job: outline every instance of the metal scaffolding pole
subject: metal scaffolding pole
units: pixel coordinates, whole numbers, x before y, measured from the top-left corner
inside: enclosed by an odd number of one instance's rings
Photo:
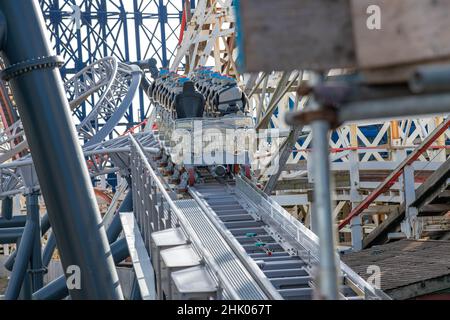
[[[1,17],[0,34],[2,53],[7,67],[2,74],[3,78],[10,81],[11,88],[18,106],[25,133],[29,144],[52,227],[59,248],[64,271],[70,266],[78,266],[81,272],[81,289],[70,290],[71,299],[123,299],[123,296],[105,232],[102,224],[93,189],[71,118],[68,102],[63,87],[61,77],[56,67],[61,64],[61,60],[52,55],[48,41],[45,35],[45,27],[38,1],[28,0],[17,1],[11,0],[2,0],[0,4]],[[22,265],[17,262],[21,256],[20,250],[14,268]],[[33,236],[25,232],[24,237]],[[6,297],[14,297],[10,292]]]
[[[336,250],[334,221],[332,213],[331,198],[331,178],[329,145],[331,125],[329,119],[323,116],[325,106],[320,103],[315,99],[311,99],[308,107],[308,111],[315,115],[310,123],[312,134],[312,174],[314,182],[314,205],[311,219],[314,220],[314,229],[319,239],[319,299],[335,300],[339,299],[338,268],[338,258]],[[312,74],[310,81],[311,86],[317,85],[323,82],[323,75],[319,74]],[[292,121],[291,125],[302,126],[306,124],[300,121]],[[290,115],[286,119],[289,121]]]
[[[331,207],[331,195],[329,145],[329,134],[330,126],[327,121],[322,120],[320,121],[314,121],[311,125],[313,137],[313,150],[312,154],[313,160],[314,194],[315,212],[320,248],[319,252],[320,258],[320,264],[319,268],[320,272],[320,298],[334,300],[338,299],[338,284],[336,254],[334,236],[335,233]]]

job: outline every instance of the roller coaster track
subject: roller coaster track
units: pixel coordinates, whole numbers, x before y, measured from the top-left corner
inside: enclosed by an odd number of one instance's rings
[[[130,106],[139,86],[142,74],[138,67],[128,65],[118,62],[116,58],[111,57],[107,57],[96,62],[82,70],[65,83],[65,88],[71,109],[77,117],[79,108],[85,108],[82,103],[90,103],[89,99],[96,103],[87,117],[81,121],[77,128],[80,139],[85,142],[86,146],[94,145],[103,141],[113,130]],[[20,120],[8,127],[0,134],[0,163],[7,161],[28,148],[21,122]]]
[[[164,181],[148,160],[143,147],[136,139],[130,136],[131,144],[131,175],[135,217],[144,243],[150,247],[151,234],[163,230],[178,228],[184,235],[194,250],[205,262],[204,268],[216,282],[224,299],[251,299],[255,300],[292,299],[314,299],[317,278],[313,275],[318,261],[319,246],[317,237],[309,230],[261,191],[256,188],[244,178],[236,176],[236,184],[227,184],[215,182],[201,184],[189,190],[190,199],[175,200]],[[341,286],[341,299],[390,299],[383,292],[373,287],[342,262],[340,264]],[[142,270],[145,277],[152,278],[153,270]]]
[[[89,146],[97,144],[103,141],[114,129],[129,108],[136,93],[139,87],[142,76],[142,72],[139,67],[122,63],[113,58],[108,58],[114,65],[113,73],[108,84],[108,88],[97,103],[91,112],[77,127],[80,138],[86,141],[85,146]]]
[[[70,106],[75,115],[83,103],[95,98],[96,103],[91,112],[77,127],[80,140],[85,142],[83,147],[88,151],[88,166],[93,176],[109,172],[106,167],[110,162],[110,157],[106,156],[105,148],[112,147],[116,143],[120,143],[121,138],[110,143],[101,144],[111,133],[129,108],[138,89],[142,75],[141,70],[137,67],[124,64],[119,62],[113,57],[107,57],[96,62],[83,70],[66,82],[65,87],[70,102]],[[16,161],[3,165],[1,169],[1,178],[0,195],[7,195],[20,193],[26,190],[25,185],[32,186],[38,185],[34,178],[31,156],[27,155]],[[21,122],[20,120],[3,131],[0,137],[0,163],[4,163],[28,148]],[[95,152],[99,145],[103,146],[102,151]],[[27,174],[31,180],[23,177]]]
[[[87,167],[92,178],[103,175],[129,169],[130,163],[129,155],[130,149],[128,136],[123,136],[97,144],[83,147]],[[35,176],[33,162],[31,157],[24,157],[13,162],[0,164],[0,198],[2,198],[26,192],[29,188],[38,189],[40,184]],[[156,154],[160,152],[159,142],[153,136],[144,132],[135,134],[135,137],[144,148],[145,152],[152,154]]]
[[[318,261],[318,241],[315,235],[262,192],[255,187],[244,178],[237,176],[235,185],[213,182],[201,184],[189,190],[188,198],[177,200],[170,187],[154,165],[150,156],[158,153],[161,145],[151,132],[142,132],[134,135],[124,136],[91,146],[83,147],[84,155],[89,159],[88,166],[92,176],[103,175],[110,170],[131,176],[135,218],[138,224],[140,235],[148,245],[153,232],[174,228],[180,228],[204,262],[204,267],[220,289],[222,299],[252,299],[256,300],[291,299],[313,299],[316,292],[316,279],[314,271]],[[341,282],[341,299],[390,299],[385,294],[370,285],[342,262],[340,266]],[[10,171],[9,181],[1,181],[1,197],[8,193],[21,192],[31,186],[21,185],[32,167],[32,160],[25,158],[14,162],[1,165],[0,170],[4,172]],[[145,275],[151,278],[153,270],[141,270]],[[10,186],[10,191],[5,191],[4,186]],[[25,178],[19,179],[22,174]]]

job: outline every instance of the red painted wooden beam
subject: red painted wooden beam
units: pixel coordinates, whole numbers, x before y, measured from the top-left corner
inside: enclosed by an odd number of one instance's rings
[[[412,152],[390,175],[367,197],[356,207],[352,211],[344,220],[340,222],[338,229],[340,230],[348,224],[355,217],[359,215],[370,206],[371,203],[375,201],[378,197],[387,191],[396,183],[398,179],[402,174],[406,166],[411,165],[430,147],[432,143],[436,141],[450,126],[450,120],[445,120],[442,124],[437,127],[421,144],[421,145]]]

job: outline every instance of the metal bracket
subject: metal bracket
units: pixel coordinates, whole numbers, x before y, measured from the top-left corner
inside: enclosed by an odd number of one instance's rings
[[[341,125],[338,121],[338,111],[335,107],[331,106],[323,106],[320,110],[316,110],[296,112],[290,113],[286,115],[286,124],[294,126],[302,126],[310,124],[316,121],[327,121],[330,125],[331,129],[336,129]]]
[[[28,273],[33,274],[38,274],[42,273],[43,274],[47,274],[48,272],[48,268],[46,267],[42,267],[44,268],[34,269],[30,269],[29,268]]]
[[[51,56],[47,57],[41,57],[30,60],[24,61],[13,65],[3,70],[0,74],[1,79],[5,81],[9,81],[17,77],[35,70],[46,69],[51,69],[58,68],[64,65],[64,59],[59,56]],[[0,40],[2,35],[0,33]]]

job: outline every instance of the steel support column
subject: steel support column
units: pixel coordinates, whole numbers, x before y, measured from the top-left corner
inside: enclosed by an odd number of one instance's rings
[[[68,294],[68,290],[66,285],[65,276],[60,276],[60,277],[51,282],[47,285],[36,292],[32,296],[33,300],[60,300],[65,298]],[[126,239],[122,239],[117,241],[111,245],[111,252],[115,263],[119,263],[128,257],[129,255]]]
[[[5,300],[16,300],[19,296],[21,289],[24,280],[27,275],[26,273],[29,263],[33,249],[34,233],[36,229],[35,223],[30,216],[27,216],[27,221],[17,251],[18,253],[16,257],[8,286],[5,295]]]
[[[10,83],[19,110],[38,176],[42,193],[46,203],[50,220],[58,245],[64,270],[75,264],[81,271],[81,290],[70,290],[71,299],[124,299],[104,229],[101,225],[101,219],[88,173],[85,167],[82,151],[78,144],[60,74],[57,69],[50,69],[48,65],[43,64],[36,68],[25,68],[43,57],[48,58],[52,56],[45,34],[43,17],[37,1],[27,0],[18,1],[4,0],[0,2],[0,10],[3,14],[7,26],[2,48],[2,55],[8,67],[15,66],[21,71],[12,75]],[[14,268],[23,266],[17,261],[22,256],[20,249]],[[17,296],[9,289],[5,298],[12,298]],[[32,232],[25,232],[24,237],[33,236]]]
[[[31,275],[27,272],[24,277],[19,297],[20,300],[31,300],[32,298],[32,284],[30,276]]]
[[[118,237],[122,231],[122,224],[120,218],[120,212],[128,212],[133,211],[133,209],[132,190],[130,188],[127,195],[124,199],[116,213],[107,231],[107,236],[110,243],[114,242]]]
[[[42,254],[42,262],[45,267],[49,267],[48,266],[52,258],[54,251],[56,248],[56,240],[53,232],[51,232],[48,238]]]
[[[50,228],[49,217],[48,219],[48,214],[45,214],[41,220],[41,228],[40,233],[41,231],[41,236],[45,235]],[[9,257],[4,264],[4,266],[7,270],[12,271],[16,256],[17,256],[17,250],[15,250]],[[14,221],[14,219],[17,219],[17,223],[22,222],[23,219],[23,227],[25,224],[27,216],[17,216],[19,217],[15,217],[12,221]],[[23,217],[24,218],[26,219],[24,221]]]
[[[123,201],[107,230],[108,241],[111,245],[111,250],[115,264],[124,260],[128,255],[128,248],[125,239],[123,239],[116,241],[122,230],[122,226],[119,213],[122,212],[132,211],[132,195],[131,188],[128,194]],[[41,289],[35,292],[32,299],[41,300],[60,300],[66,297],[68,293],[64,277],[60,277],[53,281]],[[53,252],[56,247],[55,237],[52,233],[47,241],[47,245],[44,250],[43,257],[43,264],[47,267],[51,259]],[[117,222],[119,223],[119,227],[117,226]],[[131,180],[128,185],[131,185]]]
[[[6,220],[11,220],[13,216],[13,201],[11,197],[8,197],[4,199],[3,198],[1,207],[2,211],[1,213],[3,218]]]
[[[31,285],[33,292],[38,290],[43,287],[43,282],[44,270],[42,262],[41,241],[41,225],[39,209],[39,197],[37,193],[34,193],[27,195],[27,214],[34,223],[35,229],[33,235],[34,235],[33,248],[30,265],[31,281]]]
[[[161,34],[161,39],[166,39],[166,34],[167,12],[167,8],[164,3],[163,0],[159,0],[158,5],[158,9],[159,23]],[[166,41],[162,41],[161,46],[162,46],[161,51],[162,49],[162,66],[165,68],[169,67],[169,63],[167,59],[167,48]]]

